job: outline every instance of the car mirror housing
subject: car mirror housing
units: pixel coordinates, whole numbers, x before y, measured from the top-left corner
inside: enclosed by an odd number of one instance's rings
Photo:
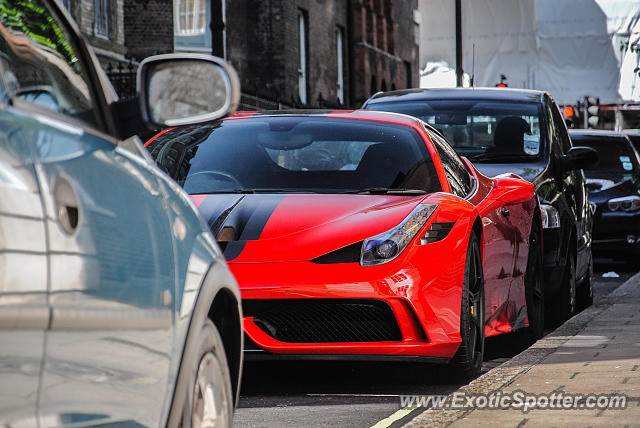
[[[216,120],[234,112],[238,105],[240,97],[240,86],[238,77],[234,69],[223,60],[213,56],[198,54],[166,54],[146,58],[138,67],[137,83],[141,113],[145,122],[156,127],[165,127],[192,124]]]
[[[575,146],[570,149],[567,154],[562,157],[562,162],[563,170],[567,171],[586,168],[595,165],[598,161],[598,154],[593,148],[581,146]]]
[[[524,181],[522,178],[512,173],[505,173],[494,177],[494,188],[492,191],[495,199],[500,201],[505,204],[510,205],[526,202],[535,196],[535,189],[532,183]]]

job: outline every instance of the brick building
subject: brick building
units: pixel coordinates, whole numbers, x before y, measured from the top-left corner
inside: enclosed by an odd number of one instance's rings
[[[173,4],[171,0],[62,0],[62,4],[69,12],[76,22],[80,29],[94,49],[103,66],[116,66],[120,63],[136,63],[147,56],[159,53],[173,52]]]
[[[358,106],[375,92],[415,87],[419,86],[419,26],[420,16],[417,10],[417,0],[351,0],[351,4],[352,76],[351,100],[354,105]]]
[[[62,0],[96,51],[105,68],[113,67],[115,62],[135,64],[148,55],[173,51],[205,52],[224,57],[239,73],[244,94],[244,108],[318,107],[359,106],[368,97],[379,90],[407,88],[418,85],[417,0],[124,0]],[[119,76],[111,73],[112,80]]]
[[[226,58],[238,71],[244,91],[270,98],[278,98],[287,104],[318,105],[336,105],[348,103],[349,74],[347,40],[348,17],[347,2],[343,0],[327,0],[323,2],[311,0],[234,0],[227,2],[226,15]]]

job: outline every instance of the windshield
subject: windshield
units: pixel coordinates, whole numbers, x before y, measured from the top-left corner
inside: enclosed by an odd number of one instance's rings
[[[337,193],[374,191],[381,192],[385,189],[414,189],[419,194],[441,191],[441,187],[431,158],[424,142],[416,131],[406,126],[367,121],[321,117],[267,116],[258,118],[227,120],[210,124],[178,128],[163,134],[151,142],[147,148],[160,166],[191,194],[265,191]]]
[[[594,148],[598,154],[598,162],[594,165],[583,170],[587,178],[616,178],[616,182],[640,173],[640,167],[637,153],[632,147],[625,137],[608,137],[571,135],[574,146],[586,146]]]
[[[547,137],[541,125],[542,107],[540,103],[475,100],[421,100],[402,102],[383,102],[371,104],[366,108],[406,114],[419,118],[439,130],[454,147],[459,154],[466,156],[475,161],[489,160],[498,162],[502,160],[509,162],[519,160],[526,162],[544,153],[544,143]]]

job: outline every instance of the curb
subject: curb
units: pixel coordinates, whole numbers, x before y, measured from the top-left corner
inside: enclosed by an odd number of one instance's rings
[[[596,317],[609,308],[619,299],[627,295],[629,291],[640,284],[640,272],[638,272],[602,299],[597,305],[591,306],[572,318],[519,354],[454,392],[464,392],[470,395],[477,394],[490,394],[499,390],[513,382],[515,378],[531,369],[582,330]],[[407,423],[404,427],[411,428],[416,428],[438,426],[447,426],[475,410],[472,408],[461,410],[429,409],[423,412]]]

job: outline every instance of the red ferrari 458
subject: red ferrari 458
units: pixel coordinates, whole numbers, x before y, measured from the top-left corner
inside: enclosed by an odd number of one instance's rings
[[[465,377],[475,376],[481,368],[485,337],[526,327],[533,338],[541,335],[544,322],[540,210],[533,186],[512,174],[489,178],[479,173],[469,161],[458,156],[441,134],[420,120],[399,114],[369,111],[307,112],[245,113],[211,124],[171,129],[153,138],[146,145],[156,162],[189,193],[218,242],[240,286],[243,302],[246,356],[268,357],[436,360],[454,364]]]

